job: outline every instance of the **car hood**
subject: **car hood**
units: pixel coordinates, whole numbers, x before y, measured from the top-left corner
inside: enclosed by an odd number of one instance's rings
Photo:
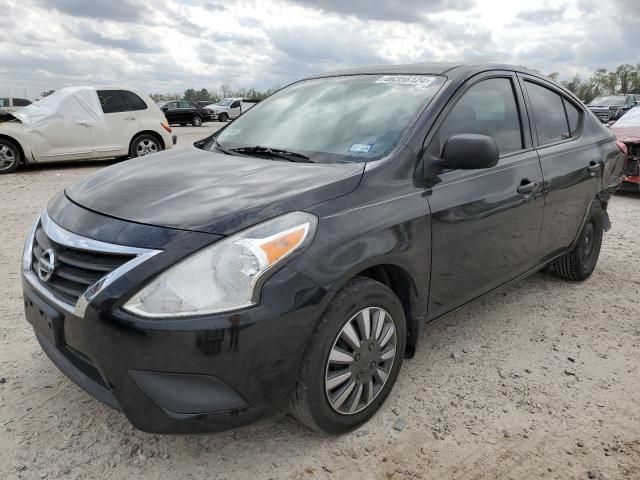
[[[92,211],[116,218],[144,224],[226,235],[282,214],[307,208],[353,191],[359,183],[364,171],[364,163],[315,164],[299,163],[228,155],[201,150],[191,146],[178,148],[137,159],[133,159],[104,169],[65,190],[66,196],[73,202]]]

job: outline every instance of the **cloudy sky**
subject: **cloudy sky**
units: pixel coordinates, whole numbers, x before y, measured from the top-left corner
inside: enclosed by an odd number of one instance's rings
[[[497,62],[524,65],[547,73],[558,70],[565,78],[575,73],[588,74],[598,67],[612,68],[621,63],[640,63],[640,0],[559,0],[555,1],[493,0],[0,0],[0,95],[13,94],[36,96],[43,90],[81,84],[113,84],[134,86],[148,92],[179,92],[190,87],[216,89],[223,83],[236,87],[273,88],[314,73],[358,65],[438,61]]]

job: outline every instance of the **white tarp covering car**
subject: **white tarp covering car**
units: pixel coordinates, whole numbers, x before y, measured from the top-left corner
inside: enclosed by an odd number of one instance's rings
[[[71,124],[97,126],[104,123],[104,115],[96,89],[92,87],[69,87],[63,88],[44,98],[12,114],[17,118],[27,127],[33,130],[37,130],[56,120]]]
[[[0,114],[0,174],[14,172],[21,164],[32,163],[134,157],[142,156],[172,147],[176,140],[163,114],[148,95],[131,88],[109,87],[72,87],[64,88],[41,100],[12,114]]]

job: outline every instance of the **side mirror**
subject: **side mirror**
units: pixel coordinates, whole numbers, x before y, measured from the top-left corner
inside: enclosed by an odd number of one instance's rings
[[[499,159],[499,150],[495,141],[493,138],[485,135],[471,134],[458,134],[450,137],[445,143],[442,155],[442,159],[437,163],[441,168],[450,169],[479,169],[490,168],[496,165]]]

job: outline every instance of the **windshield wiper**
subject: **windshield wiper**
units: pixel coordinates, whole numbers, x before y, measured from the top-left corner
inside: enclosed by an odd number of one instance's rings
[[[218,142],[217,138],[214,138],[214,143],[213,143],[216,149],[227,155],[234,155],[234,153],[222,147],[220,143]]]
[[[313,163],[313,161],[305,155],[295,152],[274,148],[258,146],[247,146],[233,149],[230,151],[242,154],[252,154],[265,155],[284,159],[292,162]]]

